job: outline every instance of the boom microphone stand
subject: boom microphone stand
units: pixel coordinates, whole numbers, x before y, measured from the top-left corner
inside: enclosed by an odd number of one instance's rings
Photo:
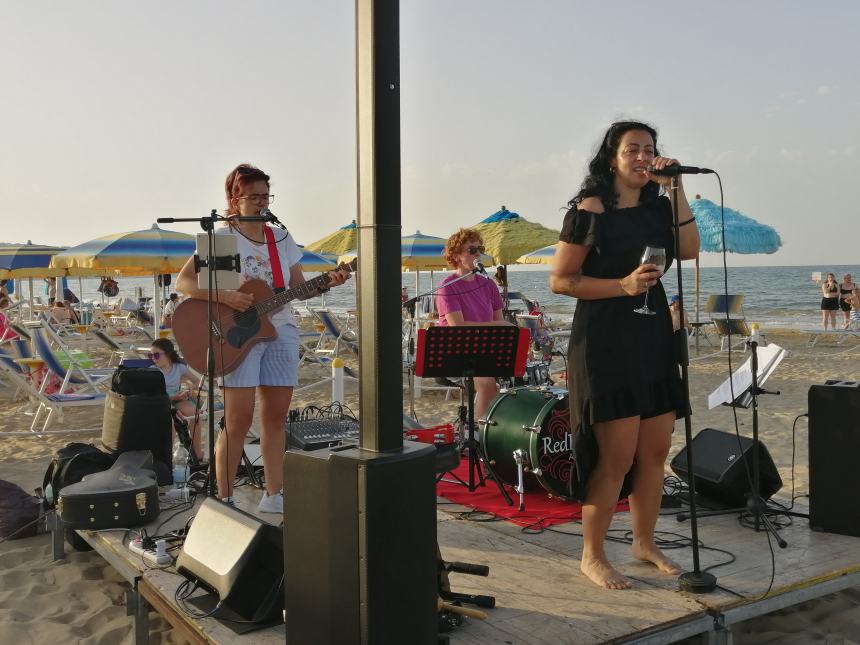
[[[207,234],[207,257],[202,261],[197,253],[194,257],[195,273],[200,273],[201,268],[206,267],[208,277],[207,294],[207,325],[208,335],[207,368],[208,392],[207,401],[209,456],[209,469],[207,479],[206,495],[216,498],[216,483],[214,474],[215,454],[215,410],[214,406],[215,396],[214,388],[215,374],[215,365],[213,311],[213,288],[216,271],[241,271],[239,254],[217,257],[215,251],[214,226],[216,222],[226,221],[230,218],[218,215],[216,209],[212,209],[209,216],[198,218],[158,218],[157,223],[197,222]],[[273,221],[273,215],[242,217],[246,221],[257,221],[268,222]]]
[[[675,334],[675,340],[680,350],[685,433],[685,439],[688,468],[691,474],[689,483],[690,499],[690,518],[693,559],[693,571],[683,573],[678,577],[681,590],[696,593],[710,593],[716,589],[716,577],[710,573],[700,570],[698,531],[696,508],[692,431],[690,413],[688,365],[689,367],[688,345],[684,336],[686,332],[683,326]],[[678,177],[674,175],[671,179],[670,192],[673,215],[677,280],[680,312],[683,318],[684,307],[680,253],[680,236],[677,193],[678,189]]]

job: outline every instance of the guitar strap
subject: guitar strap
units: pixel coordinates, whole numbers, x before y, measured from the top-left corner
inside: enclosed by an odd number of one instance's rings
[[[273,278],[273,289],[276,294],[285,291],[285,283],[278,251],[276,246],[273,232],[269,226],[264,226],[264,233],[268,249],[268,251]]]

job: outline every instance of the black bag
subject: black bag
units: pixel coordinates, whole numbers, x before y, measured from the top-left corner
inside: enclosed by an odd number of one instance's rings
[[[17,539],[34,536],[39,532],[40,502],[39,498],[32,496],[15,484],[4,480],[0,480],[0,539]]]
[[[108,297],[114,297],[118,295],[119,291],[118,284],[115,280],[108,278],[102,278],[99,286],[96,290]]]
[[[168,485],[172,483],[170,468],[172,461],[172,433],[173,421],[170,401],[167,394],[147,396],[143,395],[124,395],[108,391],[105,401],[101,440],[105,449],[112,453],[116,452],[121,453],[134,450],[149,450],[155,460],[165,466],[156,470],[159,485]],[[156,373],[161,376],[157,370],[142,370]]]
[[[71,443],[58,450],[47,469],[43,479],[44,505],[46,509],[54,509],[61,490],[66,486],[77,483],[86,475],[106,470],[114,463],[115,457],[103,452],[91,444]]]
[[[111,390],[122,395],[144,395],[148,396],[161,395],[166,395],[166,386],[164,376],[160,370],[149,368],[131,368],[119,366],[112,376]]]
[[[88,475],[78,483],[65,487],[58,497],[57,512],[66,528],[74,530],[84,529],[95,530],[143,525],[155,519],[159,515],[158,489],[152,465],[152,454],[148,451],[132,451],[121,454],[109,470]]]

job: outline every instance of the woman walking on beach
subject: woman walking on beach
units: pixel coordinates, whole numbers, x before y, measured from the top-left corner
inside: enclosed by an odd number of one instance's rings
[[[828,328],[828,322],[832,329],[836,330],[836,312],[839,308],[839,302],[840,298],[839,287],[835,280],[835,275],[828,272],[826,281],[822,286],[822,298],[820,307],[822,312],[822,322],[825,332]]]
[[[856,287],[851,274],[845,274],[842,282],[839,286],[840,292],[840,308],[843,313],[844,320],[843,329],[848,329],[851,321],[850,317],[852,308],[850,301]]]
[[[281,513],[283,508],[282,483],[282,461],[285,450],[285,422],[298,376],[299,344],[297,327],[291,309],[287,306],[270,315],[277,332],[276,339],[254,345],[237,368],[224,376],[224,389],[226,429],[220,433],[216,445],[216,469],[219,497],[232,504],[233,481],[242,456],[244,441],[252,422],[257,396],[261,406],[261,447],[266,487],[258,507],[260,512]],[[260,221],[243,221],[243,217],[257,216],[271,203],[270,176],[254,166],[241,164],[229,173],[224,187],[230,224],[216,233],[236,236],[244,279],[262,279],[273,288],[283,285],[294,287],[305,282],[300,264],[301,252],[288,231],[269,226]],[[198,288],[192,256],[178,275],[177,289],[190,298],[207,299],[207,290]],[[218,301],[238,311],[246,311],[253,303],[252,295],[241,291],[218,289],[215,296]],[[345,271],[328,272],[329,287],[342,284],[349,277]],[[319,295],[315,291],[306,297]]]
[[[658,549],[653,537],[661,499],[664,468],[674,423],[684,413],[682,386],[673,344],[672,320],[660,277],[676,258],[671,203],[660,191],[670,179],[649,174],[648,167],[663,169],[679,162],[659,155],[656,131],[647,124],[626,121],[613,124],[605,134],[578,194],[569,203],[552,267],[549,285],[553,292],[578,298],[569,345],[570,426],[583,443],[591,443],[591,467],[576,454],[578,484],[584,491],[582,572],[600,587],[622,590],[632,585],[607,559],[603,544],[626,476],[632,474],[629,498],[633,530],[632,554],[638,559],[651,562],[663,572],[677,575],[681,569]],[[678,191],[681,259],[695,259],[699,248],[699,235],[680,181]],[[651,246],[656,263],[642,261],[645,248]]]
[[[197,385],[188,367],[177,353],[172,341],[163,337],[152,342],[148,356],[156,368],[160,370],[164,376],[166,388],[172,407],[185,419],[193,420],[189,431],[192,449],[197,460],[203,460],[202,443],[202,435],[199,431],[199,412],[198,403],[190,390],[181,389],[183,381],[188,383],[192,388]]]
[[[497,286],[493,281],[474,273],[475,263],[484,251],[483,240],[477,231],[462,228],[448,238],[443,254],[448,266],[455,270],[441,282],[436,295],[436,306],[441,326],[511,325],[503,317],[503,303]],[[482,418],[497,392],[496,380],[492,377],[475,377],[475,418]],[[453,284],[449,283],[463,276],[467,276]]]

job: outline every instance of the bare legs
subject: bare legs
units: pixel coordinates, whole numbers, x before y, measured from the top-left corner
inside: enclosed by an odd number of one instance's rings
[[[832,329],[836,330],[836,310],[828,310],[822,309],[822,319],[823,329],[826,331],[828,328],[828,323]]]
[[[224,388],[226,416],[226,429],[220,433],[216,445],[216,472],[219,496],[224,498],[232,495],[233,481],[241,459],[245,438],[252,422],[254,410],[256,387],[238,388]],[[281,490],[283,477],[281,465],[285,448],[285,435],[284,422],[290,405],[293,387],[260,386],[261,412],[262,429],[261,434],[261,450],[268,494],[275,494]]]
[[[495,377],[475,377],[474,382],[476,393],[474,410],[476,420],[484,417],[489,405],[498,393]]]
[[[583,506],[583,534],[584,538],[581,571],[598,586],[613,589],[629,588],[631,583],[610,564],[604,549],[604,544],[624,478],[634,462],[633,491],[629,497],[633,530],[632,554],[638,559],[651,562],[666,573],[679,573],[681,569],[658,550],[654,541],[654,531],[661,501],[665,459],[668,453],[675,414],[666,414],[641,421],[639,417],[628,417],[594,425],[594,430],[600,453],[598,464],[588,481],[588,498]]]

